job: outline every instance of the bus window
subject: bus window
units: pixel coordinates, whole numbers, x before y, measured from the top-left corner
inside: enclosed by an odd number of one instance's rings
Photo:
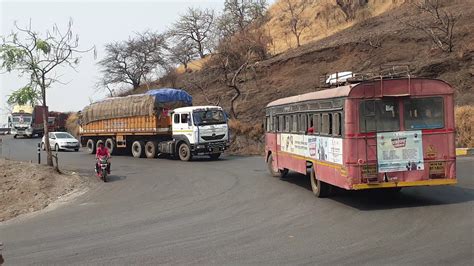
[[[291,120],[291,116],[287,115],[286,117],[285,115],[285,125],[284,132],[289,132],[290,130],[291,121],[289,120]]]
[[[298,115],[294,114],[296,115],[292,115],[292,125],[291,132],[298,132]]]
[[[386,99],[382,100],[370,100],[362,101],[359,106],[359,126],[360,132],[371,132],[396,131],[400,130],[399,119],[399,113],[398,104],[395,100],[391,99]]]
[[[269,116],[267,116],[264,122],[265,124],[266,132],[271,132],[271,124],[270,120],[271,121]]]
[[[336,136],[340,136],[341,134],[341,124],[342,120],[341,115],[340,113],[334,113],[333,116],[333,135]]]
[[[436,129],[444,127],[444,118],[443,97],[430,97],[428,98],[422,98],[406,99],[404,102],[404,113],[405,127],[407,130],[426,129]]]
[[[305,133],[306,132],[308,128],[307,121],[307,115],[305,114],[300,114],[299,117],[299,132]]]
[[[313,117],[313,121],[314,133],[317,134],[319,133],[321,129],[320,128],[320,114],[314,114]]]
[[[325,134],[326,135],[332,135],[332,114],[328,113],[324,113],[323,115],[322,113],[322,126],[321,133]]]
[[[284,119],[284,116],[279,116],[279,130],[277,131],[282,132],[284,131],[285,122]]]
[[[278,117],[274,116],[273,117],[273,130],[274,132],[279,131],[279,127],[278,123],[279,125],[278,121]]]

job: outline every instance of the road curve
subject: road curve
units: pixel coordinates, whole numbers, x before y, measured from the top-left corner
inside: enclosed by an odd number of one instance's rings
[[[113,157],[113,183],[98,183],[93,189],[72,202],[52,211],[0,225],[0,240],[5,244],[4,257],[9,265],[26,264],[219,264],[374,264],[471,264],[473,260],[474,221],[473,204],[474,196],[473,157],[459,158],[457,165],[459,184],[454,186],[409,188],[394,197],[375,192],[341,192],[329,199],[317,199],[312,195],[308,178],[293,173],[283,180],[272,178],[266,172],[262,158],[225,156],[219,161],[204,160],[185,162],[162,159],[137,159],[126,157]],[[3,156],[23,160],[35,160],[35,146],[39,139],[14,140],[10,137],[3,137]],[[93,157],[84,153],[62,152],[59,159],[63,168],[76,169],[83,174],[92,174]]]

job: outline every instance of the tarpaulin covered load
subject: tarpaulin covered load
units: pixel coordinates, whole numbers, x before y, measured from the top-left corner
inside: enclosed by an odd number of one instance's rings
[[[168,88],[162,88],[160,89],[156,89],[150,90],[145,94],[154,96],[155,100],[155,105],[163,107],[169,107],[171,106],[174,108],[192,105],[192,96],[187,93],[186,91],[178,89]],[[181,105],[175,107],[176,104]]]
[[[144,94],[128,95],[130,96],[108,98],[85,107],[82,113],[82,123],[86,124],[90,122],[107,119],[116,118],[137,116],[152,115],[159,114],[162,109],[170,109],[192,105],[192,98],[185,90],[165,88],[167,89],[157,89],[151,90]]]

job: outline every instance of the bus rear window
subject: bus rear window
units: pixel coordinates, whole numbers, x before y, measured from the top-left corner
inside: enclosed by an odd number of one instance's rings
[[[398,104],[395,100],[387,99],[382,100],[368,100],[360,102],[360,111],[359,124],[360,132],[372,132],[397,131],[400,129],[399,118],[399,111]]]
[[[404,111],[405,127],[407,130],[430,129],[444,128],[444,120],[443,97],[430,97],[428,98],[418,98],[408,99],[404,101]]]

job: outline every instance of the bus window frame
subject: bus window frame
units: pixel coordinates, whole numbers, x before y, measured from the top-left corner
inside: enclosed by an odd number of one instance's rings
[[[417,97],[413,97],[407,98],[402,100],[403,110],[403,114],[402,123],[405,130],[409,131],[422,130],[443,129],[446,127],[445,110],[445,97],[441,96],[428,96],[422,97],[424,96],[421,96]],[[441,99],[441,104],[442,112],[441,110],[442,118],[442,127],[432,127],[412,128],[408,127],[407,122],[406,116],[407,114],[407,110],[406,105],[407,101],[414,100],[419,100],[421,99]]]
[[[343,135],[343,125],[342,127],[343,121],[342,112],[334,112],[332,116],[332,121],[333,119],[332,125],[333,129],[332,130],[332,135],[335,137],[342,137]],[[339,133],[337,134],[335,133],[336,125],[336,119],[337,121],[338,129]],[[338,118],[337,120],[336,118],[336,114]]]
[[[402,126],[401,122],[403,118],[403,114],[401,112],[401,105],[399,99],[389,98],[373,98],[371,99],[367,99],[359,101],[357,109],[358,109],[358,132],[365,134],[369,133],[386,132],[394,132],[402,130]],[[398,116],[396,120],[398,127],[397,129],[378,129],[378,125],[376,122],[374,130],[368,130],[362,122],[366,121],[368,117],[372,117],[364,114],[364,117],[363,121],[361,120],[363,112],[362,105],[366,102],[372,102],[373,106],[373,110],[374,114],[373,113],[374,120],[377,115],[377,108],[376,103],[377,101],[381,102],[386,101],[392,101],[394,105],[394,108],[397,108],[397,112]],[[380,119],[376,119],[377,121]]]
[[[298,133],[299,132],[298,125],[298,114],[292,114],[291,123],[291,125],[290,132],[294,133]]]
[[[313,124],[313,129],[314,135],[319,135],[321,132],[321,114],[319,113],[314,113],[312,114]],[[315,119],[317,116],[317,122]]]
[[[321,118],[321,129],[320,134],[323,135],[328,136],[332,136],[332,126],[333,128],[332,113],[330,112],[324,112],[326,113],[322,113]],[[325,132],[324,129],[325,129],[324,122],[324,117],[326,116],[328,117],[327,122],[328,120],[329,125],[327,126],[328,132]]]

